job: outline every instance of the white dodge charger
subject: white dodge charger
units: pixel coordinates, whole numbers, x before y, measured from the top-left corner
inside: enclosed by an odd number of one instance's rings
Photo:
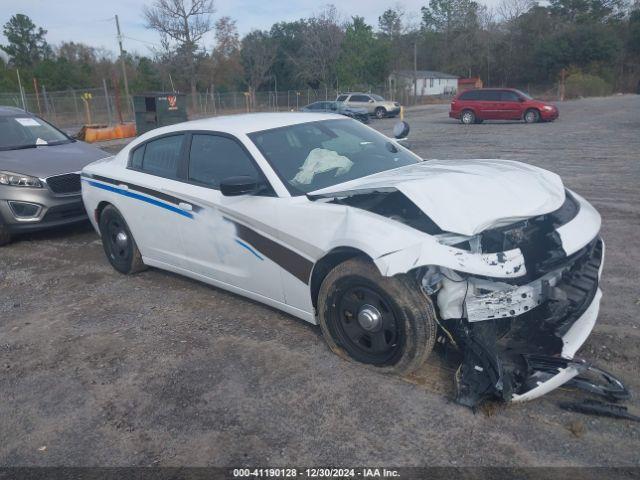
[[[149,266],[172,271],[257,300],[320,326],[331,350],[387,372],[406,374],[423,364],[437,340],[459,352],[460,366],[456,376],[458,402],[472,407],[488,397],[517,402],[535,398],[569,381],[577,381],[590,365],[573,357],[595,325],[601,296],[598,286],[605,248],[599,234],[601,219],[595,209],[578,194],[566,190],[558,175],[527,164],[502,160],[424,161],[395,140],[351,119],[332,114],[274,113],[209,118],[160,128],[142,135],[113,157],[89,165],[82,172],[82,192],[86,209],[102,239],[108,260],[119,273],[135,273]]]

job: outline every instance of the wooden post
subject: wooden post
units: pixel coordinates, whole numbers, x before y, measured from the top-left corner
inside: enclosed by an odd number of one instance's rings
[[[36,77],[35,76],[33,77],[34,91],[35,91],[37,104],[38,110],[40,117],[42,114],[41,104],[40,102],[38,85]]]
[[[124,123],[123,120],[122,112],[120,102],[120,98],[119,85],[117,77],[114,73],[112,77],[112,78],[114,85],[115,99],[115,103],[118,115],[119,123],[122,124]],[[135,116],[135,108],[134,110],[134,118]]]
[[[109,99],[109,95],[106,81],[103,77],[102,81],[106,106],[108,118],[108,123],[111,125],[113,122],[112,114]]]

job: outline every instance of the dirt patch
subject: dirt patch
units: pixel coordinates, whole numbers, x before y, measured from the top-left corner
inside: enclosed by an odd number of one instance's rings
[[[433,355],[419,372],[407,379],[385,376],[333,355],[322,341],[319,329],[267,307],[184,278],[152,269],[135,276],[121,276],[108,265],[97,237],[88,225],[25,236],[0,251],[0,462],[3,466],[26,465],[360,465],[519,466],[542,465],[639,465],[640,424],[561,411],[557,402],[575,398],[575,392],[561,390],[532,403],[487,409],[476,414],[453,403],[453,366]],[[640,278],[640,248],[637,241],[640,197],[637,156],[640,149],[640,97],[627,96],[562,103],[560,120],[551,124],[493,123],[465,126],[447,118],[447,106],[435,105],[407,112],[414,151],[426,158],[512,158],[557,171],[568,186],[591,200],[603,215],[603,235],[607,245],[603,282],[604,296],[597,329],[579,354],[626,380],[633,393],[640,391],[640,304],[636,278]],[[395,120],[373,121],[373,127],[390,134]],[[638,411],[640,404],[636,395],[629,410]]]

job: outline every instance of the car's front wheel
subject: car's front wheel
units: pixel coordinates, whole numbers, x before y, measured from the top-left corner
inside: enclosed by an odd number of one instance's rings
[[[318,301],[319,322],[325,339],[332,351],[343,357],[347,356],[356,361],[376,366],[382,371],[399,374],[407,374],[418,368],[425,360],[433,348],[436,334],[435,312],[432,304],[412,278],[406,275],[387,277],[381,275],[373,263],[357,257],[338,265],[325,278],[320,289]]]
[[[383,107],[379,107],[375,109],[375,114],[376,118],[381,119],[386,117],[387,116],[387,112],[385,108]]]
[[[131,274],[139,272],[146,268],[142,260],[141,254],[129,229],[123,217],[115,207],[108,205],[102,211],[100,217],[99,226],[104,250],[107,257],[112,266],[119,272],[125,274]]]
[[[540,114],[538,110],[534,109],[530,109],[525,112],[524,119],[525,123],[536,123],[540,121]]]

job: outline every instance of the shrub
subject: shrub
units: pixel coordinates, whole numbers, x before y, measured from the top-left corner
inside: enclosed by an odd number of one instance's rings
[[[612,88],[610,84],[600,77],[594,75],[576,72],[572,74],[566,79],[565,88],[565,98],[572,98],[596,96],[604,96],[612,93]]]

